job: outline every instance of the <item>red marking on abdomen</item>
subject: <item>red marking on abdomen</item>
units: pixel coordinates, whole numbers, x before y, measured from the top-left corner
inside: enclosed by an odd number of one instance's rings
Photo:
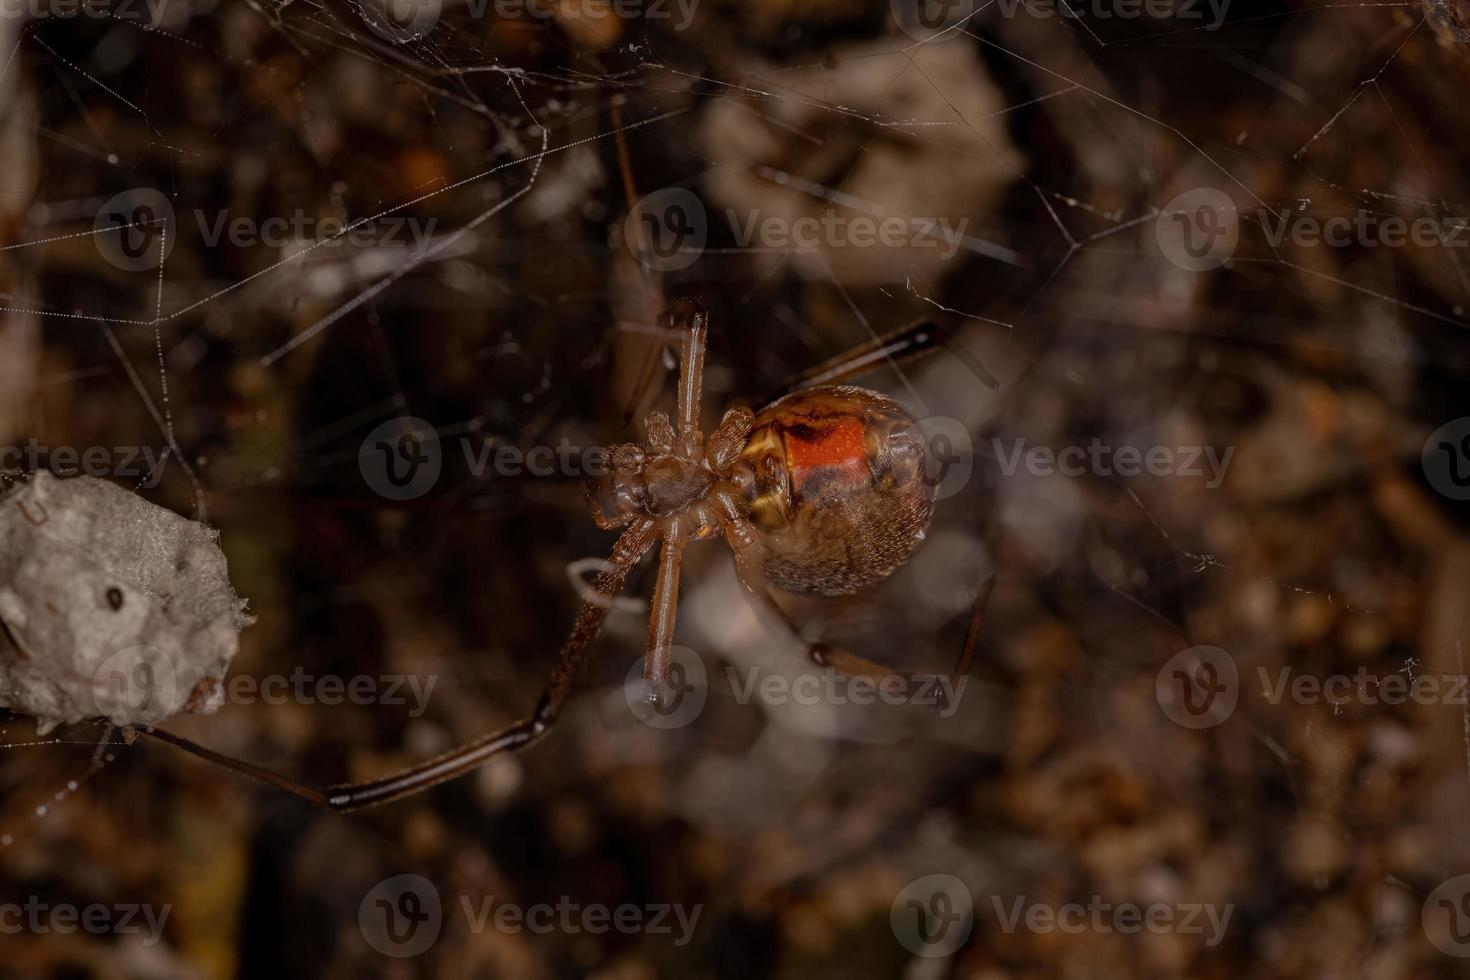
[[[787,464],[794,490],[799,494],[809,479],[819,474],[828,479],[835,478],[855,486],[866,484],[871,476],[866,453],[863,422],[856,419],[844,419],[819,426],[800,424],[785,426]]]

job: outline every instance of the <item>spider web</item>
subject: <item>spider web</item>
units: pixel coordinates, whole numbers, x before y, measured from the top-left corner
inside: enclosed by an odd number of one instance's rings
[[[38,176],[2,189],[18,232],[0,242],[7,333],[16,347],[21,403],[0,406],[9,439],[43,426],[154,445],[175,465],[153,498],[221,526],[231,539],[290,534],[264,513],[314,495],[368,512],[384,509],[354,474],[363,433],[398,415],[431,417],[441,441],[469,434],[511,447],[545,444],[565,433],[606,441],[671,383],[656,310],[678,284],[710,289],[728,323],[713,339],[711,389],[737,398],[921,316],[956,328],[951,351],[919,364],[887,362],[873,381],[924,414],[958,418],[975,437],[976,474],[936,525],[969,547],[1022,560],[1018,581],[1044,599],[1001,601],[987,682],[1003,689],[1023,666],[1004,646],[1023,641],[1026,611],[1068,623],[1089,655],[1065,699],[1090,705],[1100,729],[1116,710],[1105,696],[1190,645],[1261,642],[1261,633],[1219,621],[1233,593],[1278,606],[1324,603],[1341,622],[1399,622],[1380,589],[1416,574],[1446,590],[1463,545],[1397,547],[1374,569],[1384,525],[1454,528],[1446,516],[1414,518],[1401,497],[1426,433],[1454,416],[1453,378],[1465,368],[1466,254],[1453,248],[1329,250],[1273,240],[1274,224],[1302,215],[1428,218],[1456,229],[1470,212],[1454,142],[1454,78],[1467,56],[1427,3],[1305,3],[1207,25],[1096,17],[1099,7],[1062,2],[1075,16],[1034,16],[992,0],[924,40],[904,33],[889,12],[834,13],[767,36],[634,23],[596,55],[565,44],[572,22],[550,16],[509,30],[450,6],[424,36],[398,44],[374,32],[353,5],[297,1],[77,25],[9,21],[0,82]],[[526,529],[482,531],[516,557],[483,573],[501,602],[565,603],[563,567],[603,547],[581,524],[571,481],[490,481],[457,472],[434,498],[442,522],[427,542],[395,542],[381,570],[340,583],[315,566],[269,626],[287,652],[252,652],[258,668],[298,661],[291,616],[346,605],[436,641],[433,669],[471,685],[506,682],[515,691],[491,716],[530,701],[540,677],[521,678],[483,618],[467,629],[500,655],[489,669],[442,637],[476,585],[443,578],[470,565],[447,538],[456,520],[505,521],[531,512],[561,559],[529,594],[504,582],[539,537]],[[851,190],[895,142],[934,180],[984,166],[998,191],[974,190],[977,229],[958,235],[953,265],[906,253],[874,282],[851,269],[851,251],[749,247],[718,226],[692,267],[654,270],[637,264],[621,219],[635,200],[673,188],[696,189],[712,214],[762,207],[728,189],[734,173],[858,214],[883,210]],[[1052,496],[1006,482],[993,438],[1064,442],[1098,431],[1118,442],[1162,431],[1192,410],[1207,426],[1232,410],[1202,401],[1225,378],[1244,389],[1287,364],[1309,394],[1263,380],[1268,420],[1235,430],[1243,459],[1327,428],[1334,436],[1296,449],[1314,462],[1229,496],[1162,481],[1094,480]],[[233,178],[257,191],[221,192],[199,176],[252,155],[250,114],[243,106],[189,106],[167,61],[187,65],[200,88],[248,86],[307,147],[282,169],[329,186],[292,194],[239,166]],[[277,249],[210,253],[194,216],[253,199],[258,217],[330,201],[340,229]],[[1157,238],[1182,194],[1207,188],[1232,201],[1240,240],[1214,269],[1181,269]],[[158,261],[119,272],[97,240],[148,230],[140,223],[93,227],[92,217],[116,191],[157,189],[178,215],[156,235]],[[1271,520],[1345,498],[1334,525],[1359,535],[1342,565],[1291,561]],[[1402,670],[1458,671],[1465,616],[1423,584],[1424,618],[1448,621],[1384,656]],[[1312,742],[1348,736],[1308,712],[1241,724],[1294,784]],[[111,761],[122,739],[106,725],[75,726],[56,738],[25,740],[11,723],[3,749],[50,756],[52,744],[97,745],[91,765],[33,808],[43,819]],[[332,73],[393,93],[379,120],[361,106],[333,133]],[[945,599],[914,646],[931,658],[954,640],[959,602]],[[841,607],[831,622],[856,631],[897,615],[902,599]],[[977,114],[936,49],[998,91],[998,106]],[[423,241],[404,248],[369,243],[399,218],[435,223]],[[813,180],[791,161],[844,139],[852,152]],[[522,651],[554,646],[567,616],[513,629]],[[1455,718],[1454,745],[1470,785],[1470,708]],[[747,122],[715,139],[702,126],[717,103]],[[1312,411],[1313,428],[1252,437],[1274,420]],[[260,743],[262,716],[227,733],[245,756]],[[414,632],[390,606],[405,602],[437,625]],[[1283,661],[1323,657],[1271,636]],[[1002,381],[995,393],[964,363],[962,351]],[[89,398],[121,416],[110,425],[86,417]],[[384,154],[342,164],[356,138]],[[619,141],[629,147],[631,195],[616,167]],[[690,579],[690,606],[720,605]],[[1039,546],[996,543],[1034,531]],[[1383,410],[1360,426],[1365,401]]]

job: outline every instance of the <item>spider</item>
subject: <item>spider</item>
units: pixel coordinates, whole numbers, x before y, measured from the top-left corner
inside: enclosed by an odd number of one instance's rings
[[[685,297],[665,314],[681,334],[676,423],[660,410],[646,416],[646,441],[613,446],[608,474],[590,481],[585,494],[595,522],[604,530],[624,528],[584,603],[535,709],[520,722],[384,778],[314,790],[254,764],[233,759],[156,727],[144,733],[320,804],[344,811],[395,801],[471,772],[497,755],[531,746],[553,727],[613,603],[639,560],[657,545],[659,558],[644,666],[647,699],[666,705],[683,552],[691,542],[722,537],[731,549],[740,581],[774,613],[785,619],[769,588],[831,596],[866,591],[902,565],[923,538],[934,509],[935,484],[927,478],[925,438],[914,420],[894,401],[871,390],[845,385],[816,385],[783,396],[756,414],[746,407],[731,407],[707,439],[700,426],[700,405],[709,316],[701,303]],[[824,644],[810,644],[806,652],[818,665],[879,680],[896,676],[892,669]],[[977,599],[956,676],[968,670],[988,582]]]

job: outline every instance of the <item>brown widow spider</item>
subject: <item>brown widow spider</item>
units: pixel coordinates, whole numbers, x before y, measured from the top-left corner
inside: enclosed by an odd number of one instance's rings
[[[603,529],[625,528],[581,609],[538,703],[528,719],[384,778],[316,791],[257,765],[230,758],[158,728],[146,733],[206,759],[337,810],[350,810],[400,799],[473,771],[498,754],[532,745],[552,728],[615,598],[638,561],[658,543],[660,558],[652,604],[644,672],[650,701],[666,700],[683,551],[692,542],[723,536],[732,551],[740,580],[778,617],[786,619],[768,588],[827,595],[849,594],[870,588],[903,564],[923,537],[934,508],[934,484],[927,479],[925,440],[913,419],[894,401],[876,392],[846,385],[822,385],[794,391],[756,413],[745,407],[730,408],[707,440],[700,426],[700,401],[708,327],[708,314],[701,304],[685,298],[667,314],[682,331],[676,424],[661,410],[647,415],[645,443],[613,446],[609,475],[590,482],[586,494],[595,522]],[[895,671],[842,650],[811,643],[807,654],[821,666],[878,679],[895,677]],[[967,673],[989,581],[977,597],[956,676]]]

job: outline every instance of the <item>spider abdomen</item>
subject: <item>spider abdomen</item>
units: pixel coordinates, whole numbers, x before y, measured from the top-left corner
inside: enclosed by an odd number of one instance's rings
[[[771,584],[788,591],[836,595],[862,591],[884,578],[905,561],[922,536],[933,512],[934,489],[926,479],[924,439],[911,417],[894,401],[873,391],[849,386],[822,386],[796,392],[771,404],[757,415],[740,460],[754,476],[749,510],[766,548],[765,574]]]

